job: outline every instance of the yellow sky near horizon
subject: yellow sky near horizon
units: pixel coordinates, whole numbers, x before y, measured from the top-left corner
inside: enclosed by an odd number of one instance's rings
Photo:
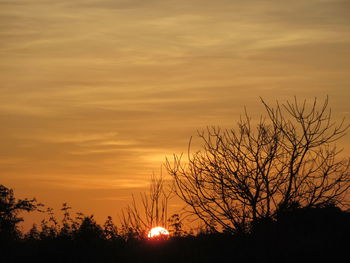
[[[245,107],[256,117],[262,112],[259,95],[272,103],[277,100],[282,102],[295,96],[301,99],[324,98],[328,94],[335,120],[350,116],[350,0],[298,0],[294,1],[264,0],[239,1],[235,0],[63,0],[0,0],[0,183],[15,189],[20,197],[35,197],[51,206],[58,207],[64,202],[70,203],[75,209],[97,214],[102,218],[111,213],[116,213],[132,193],[146,188],[152,172],[158,173],[166,156],[185,151],[190,137],[199,129],[209,125],[233,126]],[[350,152],[349,134],[340,142],[345,148],[345,154]]]

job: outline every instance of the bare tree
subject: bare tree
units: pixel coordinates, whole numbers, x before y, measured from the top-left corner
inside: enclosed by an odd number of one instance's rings
[[[150,188],[148,193],[140,193],[140,199],[137,201],[133,194],[132,197],[132,203],[125,208],[122,212],[121,222],[124,235],[129,236],[131,235],[140,238],[145,237],[146,233],[153,227],[158,226],[167,227],[168,219],[168,203],[173,191],[171,186],[165,185],[165,181],[162,174],[158,177],[153,175],[151,179]]]
[[[228,231],[245,231],[247,227],[252,221],[263,218],[273,218],[277,211],[296,205],[303,207],[325,206],[330,204],[337,205],[343,205],[350,186],[349,158],[338,160],[339,152],[333,143],[343,136],[348,127],[344,125],[344,120],[338,124],[331,121],[331,111],[328,107],[328,97],[320,106],[316,98],[310,105],[305,101],[299,103],[295,97],[293,102],[288,101],[281,105],[277,102],[275,107],[269,106],[265,101],[261,99],[266,111],[266,116],[261,118],[254,128],[251,119],[247,113],[238,121],[238,129],[223,129],[212,127],[197,133],[203,144],[203,149],[194,153],[190,152],[191,140],[188,151],[188,160],[184,161],[181,155],[175,155],[172,161],[167,159],[166,164],[167,170],[175,179],[177,195],[190,207],[192,212],[208,225],[213,221]]]

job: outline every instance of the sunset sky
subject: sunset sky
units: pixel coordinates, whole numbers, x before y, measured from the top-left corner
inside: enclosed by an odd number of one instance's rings
[[[121,208],[130,200],[131,193],[138,193],[147,187],[152,172],[158,174],[166,156],[186,151],[190,136],[207,125],[234,126],[245,107],[254,116],[259,116],[262,111],[259,95],[271,103],[292,99],[294,95],[301,99],[324,98],[328,95],[335,120],[350,119],[350,0],[297,0],[293,1],[263,0],[69,0],[0,0],[0,184],[13,188],[18,197],[35,197],[45,204],[57,208],[65,201],[78,211],[96,214],[97,218],[104,218],[108,215],[116,216]],[[349,134],[340,141],[347,155],[350,151]]]

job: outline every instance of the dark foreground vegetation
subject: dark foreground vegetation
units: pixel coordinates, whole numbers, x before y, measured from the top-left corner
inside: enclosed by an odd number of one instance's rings
[[[33,200],[18,200],[14,198],[11,190],[1,186],[1,216],[0,220],[1,262],[294,262],[298,261],[321,262],[350,262],[349,252],[350,240],[350,212],[342,210],[334,206],[307,208],[293,207],[278,212],[274,219],[259,220],[251,224],[250,229],[244,233],[218,232],[205,228],[195,235],[183,232],[175,222],[172,226],[172,237],[150,240],[137,236],[132,228],[126,229],[118,229],[109,217],[103,226],[97,224],[93,217],[79,214],[72,220],[67,204],[62,208],[65,212],[62,223],[58,223],[51,213],[51,217],[47,220],[43,220],[41,226],[34,226],[26,235],[18,231],[17,224],[22,220],[17,214],[22,210],[29,211],[41,207]]]
[[[238,129],[222,130],[218,128],[210,128],[198,133],[204,148],[191,154],[189,145],[187,161],[174,154],[174,161],[166,160],[167,171],[174,178],[174,185],[169,192],[163,186],[163,177],[152,179],[149,195],[141,195],[141,210],[133,195],[132,202],[122,213],[122,225],[117,229],[110,216],[102,227],[92,217],[80,214],[73,216],[67,203],[62,206],[63,220],[57,220],[52,210],[41,205],[34,199],[16,200],[12,190],[0,185],[0,262],[350,262],[350,210],[346,210],[350,204],[350,158],[341,158],[334,142],[343,137],[349,126],[341,122],[337,124],[331,120],[331,112],[328,108],[328,98],[320,106],[316,99],[310,104],[296,100],[272,107],[263,102],[267,114],[254,129],[247,114],[238,124]],[[183,230],[181,216],[176,214],[168,217],[168,201],[174,192],[184,202],[191,213],[204,224],[200,231],[187,233]],[[39,226],[34,225],[28,233],[21,233],[18,229],[18,223],[22,221],[18,214],[24,211],[42,211],[46,216]],[[147,231],[154,226],[167,226],[171,236],[147,240]]]

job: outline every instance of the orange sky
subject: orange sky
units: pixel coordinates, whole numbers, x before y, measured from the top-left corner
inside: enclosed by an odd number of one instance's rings
[[[13,188],[19,197],[36,197],[41,201],[56,208],[66,201],[78,211],[95,214],[99,219],[111,215],[116,217],[120,208],[129,200],[132,192],[141,192],[147,185],[152,172],[158,173],[166,155],[185,151],[190,136],[207,125],[228,126],[235,123],[244,106],[254,115],[259,115],[262,109],[259,103],[259,95],[270,101],[291,99],[295,94],[300,99],[329,96],[335,119],[350,118],[350,0],[298,0],[294,1],[178,0],[0,0],[0,183]],[[350,134],[341,141],[346,153],[350,152]]]

